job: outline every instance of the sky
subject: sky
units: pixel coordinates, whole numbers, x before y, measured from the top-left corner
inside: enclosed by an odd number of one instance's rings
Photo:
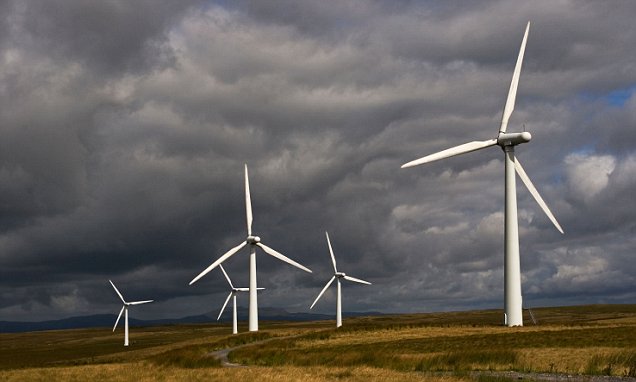
[[[305,313],[332,273],[325,233],[329,233],[340,270],[374,285],[343,284],[344,311],[419,312],[503,308],[503,250],[504,156],[496,147],[409,169],[399,169],[403,163],[465,142],[495,138],[526,23],[531,24],[515,108],[507,131],[530,131],[533,140],[516,148],[517,157],[562,226],[564,236],[556,230],[518,178],[517,188],[524,307],[603,303],[636,303],[636,52],[636,2],[630,1],[445,1],[166,1],[0,0],[0,320],[35,321],[104,313],[117,314],[121,304],[107,280],[112,279],[128,300],[152,299],[156,302],[131,311],[133,317],[144,319],[181,317],[219,310],[229,290],[220,270],[214,270],[191,287],[189,281],[229,249],[246,239],[243,168],[249,166],[255,232],[264,243],[313,270],[311,275],[262,253],[258,254],[259,305]],[[248,249],[227,260],[225,266],[236,286],[248,286]],[[311,311],[334,314],[335,291],[333,287]],[[247,306],[247,296],[239,296],[239,306]]]

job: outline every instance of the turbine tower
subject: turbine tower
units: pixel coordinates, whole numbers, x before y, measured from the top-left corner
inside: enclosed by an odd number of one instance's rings
[[[424,164],[497,145],[501,147],[505,155],[505,194],[504,263],[505,295],[504,308],[505,312],[504,324],[508,326],[519,326],[523,325],[518,226],[515,174],[516,172],[544,212],[562,235],[563,230],[550,210],[532,183],[515,155],[515,146],[528,142],[532,139],[529,132],[511,133],[506,132],[509,119],[514,109],[517,90],[530,23],[528,21],[514,71],[497,138],[484,141],[473,141],[435,153],[407,163],[400,167],[404,168]]]
[[[221,318],[225,308],[231,297],[233,301],[233,334],[238,334],[237,317],[237,311],[236,296],[238,292],[249,292],[249,288],[238,288],[234,287],[232,282],[222,265],[219,266],[223,273],[230,286],[231,290],[218,316],[217,321]],[[257,290],[263,290],[266,288],[257,288]]]
[[[109,280],[110,283],[123,303],[123,306],[121,310],[113,328],[113,332],[114,332],[123,313],[125,313],[125,331],[124,346],[129,346],[129,332],[128,311],[128,307],[132,305],[139,305],[149,303],[155,300],[149,300],[129,302],[125,301],[122,295],[111,280]]]
[[[334,275],[332,277],[327,283],[320,293],[314,301],[310,308],[311,310],[320,298],[333,282],[333,281],[337,279],[337,302],[336,323],[336,327],[342,327],[342,308],[341,287],[341,283],[340,279],[344,279],[350,281],[363,284],[371,285],[371,283],[364,280],[359,279],[349,276],[342,272],[338,272],[335,258],[330,241],[329,236],[327,232],[325,232],[334,271]]]
[[[310,273],[313,271],[285,256],[273,249],[263,244],[260,237],[252,234],[252,223],[253,219],[247,167],[245,163],[245,191],[247,230],[248,235],[245,241],[228,251],[193,279],[188,285],[191,285],[236,253],[246,245],[250,245],[249,286],[249,331],[258,331],[258,315],[257,292],[256,263],[256,247],[258,247],[268,254],[278,259]]]

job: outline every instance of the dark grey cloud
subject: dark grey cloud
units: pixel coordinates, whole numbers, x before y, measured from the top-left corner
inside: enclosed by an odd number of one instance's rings
[[[258,303],[304,312],[331,275],[324,231],[329,231],[338,261],[345,272],[373,282],[373,287],[345,285],[345,310],[424,311],[503,306],[503,160],[501,151],[495,148],[412,169],[398,169],[403,162],[464,142],[494,138],[526,21],[532,22],[516,107],[509,129],[532,131],[533,140],[516,151],[525,168],[567,233],[561,236],[518,181],[524,303],[528,306],[598,302],[631,302],[636,295],[631,264],[636,208],[631,194],[635,178],[636,67],[631,47],[636,41],[632,3],[620,1],[611,7],[593,2],[419,2],[347,1],[335,3],[305,2],[7,2],[0,3],[0,223],[0,318],[10,320],[60,317],[116,310],[117,301],[107,282],[110,277],[130,298],[154,298],[158,302],[135,314],[146,318],[195,314],[219,308],[226,294],[225,281],[216,270],[190,288],[187,283],[218,256],[245,238],[243,163],[249,163],[256,232],[269,245],[315,270],[313,276],[259,254],[259,283],[268,288]],[[247,284],[247,253],[239,253],[226,264],[236,284]],[[316,310],[333,312],[333,295],[327,294]]]
[[[32,44],[30,48],[46,52],[50,58],[65,61],[70,60],[90,67],[91,71],[99,78],[111,73],[143,72],[172,63],[173,55],[169,46],[165,44],[167,33],[191,6],[200,1],[166,2],[140,1],[131,2],[121,1],[98,2],[94,1],[31,1],[14,5],[13,19],[16,24],[16,31],[26,44]]]

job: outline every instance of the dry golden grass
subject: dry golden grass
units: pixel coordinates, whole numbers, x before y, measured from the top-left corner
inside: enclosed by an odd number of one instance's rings
[[[593,357],[598,356],[610,356],[621,352],[615,348],[601,346],[592,348],[574,348],[565,346],[560,348],[523,349],[518,351],[520,358],[520,362],[527,370],[538,370],[556,373],[569,374],[586,374],[589,364]],[[621,372],[615,375],[622,375]]]
[[[420,373],[410,373],[367,367],[336,368],[328,367],[279,367],[265,368],[261,367],[210,369],[185,369],[173,367],[155,367],[151,364],[141,363],[125,363],[110,365],[25,369],[0,372],[0,380],[9,382],[26,381],[40,382],[59,381],[133,381],[143,382],[160,381],[212,381],[229,382],[258,380],[259,382],[292,381],[317,382],[345,380],[355,382],[412,382],[419,381],[460,382],[471,381],[468,377],[427,375]]]

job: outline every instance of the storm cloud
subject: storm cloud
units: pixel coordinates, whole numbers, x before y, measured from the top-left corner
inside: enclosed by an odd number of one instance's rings
[[[113,279],[128,298],[158,301],[133,314],[142,318],[177,317],[219,309],[227,292],[221,272],[215,270],[193,286],[186,285],[198,273],[245,237],[243,163],[249,165],[255,232],[267,244],[315,271],[309,275],[263,254],[259,256],[260,305],[305,312],[330,275],[331,267],[324,232],[328,230],[341,270],[374,283],[371,287],[344,285],[345,311],[421,312],[503,306],[503,154],[494,148],[410,169],[399,169],[404,162],[465,142],[495,138],[526,21],[532,21],[518,95],[508,131],[531,131],[533,141],[516,149],[519,160],[565,230],[565,236],[557,232],[526,189],[518,182],[522,285],[525,306],[610,302],[631,303],[636,299],[635,277],[636,165],[636,47],[635,3],[625,1],[608,4],[590,1],[487,1],[475,2],[381,1],[299,2],[295,1],[179,2],[134,1],[34,1],[0,1],[0,320],[35,320],[98,313],[116,313],[118,301],[106,280]],[[247,252],[227,260],[227,269],[236,284],[247,284]],[[334,296],[328,294],[313,310],[334,312]]]

